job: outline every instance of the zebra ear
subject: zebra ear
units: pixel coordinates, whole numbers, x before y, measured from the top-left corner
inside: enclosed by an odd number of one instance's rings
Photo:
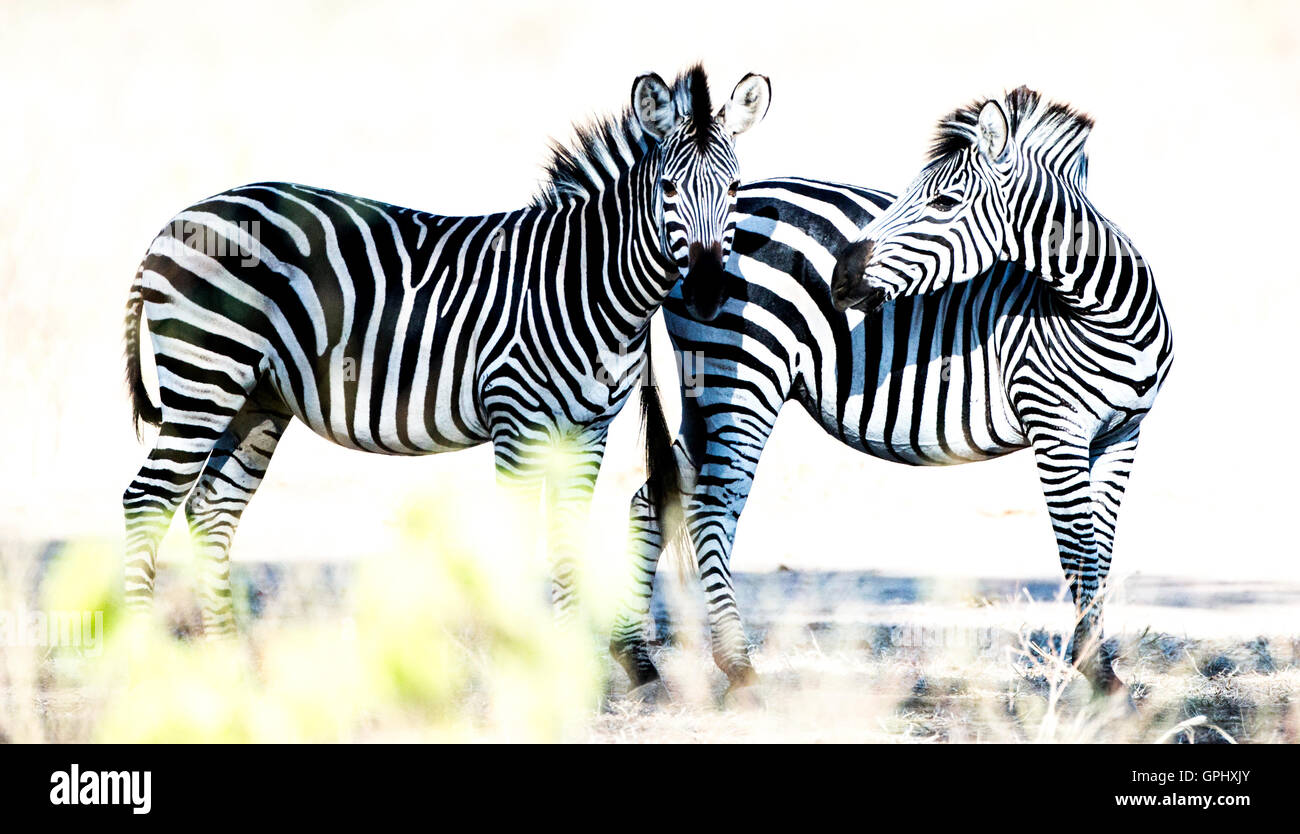
[[[978,120],[978,143],[981,150],[991,161],[998,161],[1002,158],[1008,144],[1009,128],[1008,118],[1000,103],[995,100],[989,100],[981,109]]]
[[[678,120],[670,89],[660,76],[654,73],[640,75],[634,82],[631,95],[633,111],[644,131],[660,142],[667,137],[676,125]]]
[[[766,76],[750,73],[745,76],[737,85],[730,100],[720,111],[720,120],[734,136],[744,133],[764,118],[770,104],[771,90],[770,81]]]

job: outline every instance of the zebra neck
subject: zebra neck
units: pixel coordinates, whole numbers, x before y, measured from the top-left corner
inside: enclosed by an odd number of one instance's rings
[[[1026,269],[1039,275],[1058,301],[1080,317],[1100,326],[1127,324],[1134,298],[1155,298],[1150,270],[1132,243],[1080,193],[1066,191],[1051,218],[1022,224],[1022,229],[1038,231],[1038,236],[1021,244],[1021,263]]]
[[[590,302],[606,308],[606,318],[612,322],[625,344],[638,339],[648,328],[653,317],[675,285],[678,275],[677,265],[664,255],[660,228],[662,224],[654,183],[657,178],[657,166],[641,159],[628,173],[626,181],[606,195],[605,224],[609,238],[604,249],[610,254],[605,263],[606,282],[609,292],[606,298],[591,298]]]

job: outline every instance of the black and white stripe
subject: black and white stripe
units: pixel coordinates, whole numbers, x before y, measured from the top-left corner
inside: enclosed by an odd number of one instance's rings
[[[653,73],[635,80],[631,112],[582,130],[572,149],[556,148],[547,184],[533,205],[515,211],[474,217],[441,216],[301,185],[262,182],[218,194],[186,209],[154,240],[135,278],[127,316],[128,376],[137,417],[162,426],[153,450],[124,495],[127,530],[126,592],[129,605],[144,609],[151,601],[158,543],[182,500],[202,554],[204,631],[232,632],[228,552],[239,517],[262,479],[280,437],[293,418],[340,446],[395,455],[437,453],[493,442],[499,481],[537,505],[543,490],[556,523],[548,523],[557,612],[572,611],[575,545],[570,523],[585,516],[605,446],[607,430],[647,365],[648,322],[678,278],[696,282],[689,252],[702,244],[729,247],[736,164],[733,137],[763,114],[741,101],[761,76],[743,80],[731,105],[713,117],[704,72],[697,66],[669,86]],[[159,378],[161,409],[151,405],[140,374],[138,333],[141,316],[148,324]],[[554,467],[554,451],[564,451],[564,466]]]
[[[721,315],[707,324],[688,318],[675,292],[664,307],[678,354],[704,356],[703,390],[683,398],[683,423],[676,447],[689,484],[686,519],[706,593],[716,661],[737,686],[754,678],[730,576],[731,545],[764,446],[785,401],[796,400],[834,437],[866,454],[915,466],[975,462],[1033,446],[1065,573],[1079,610],[1075,654],[1101,634],[1099,598],[1110,565],[1117,513],[1133,460],[1139,426],[1172,362],[1171,335],[1148,268],[1128,241],[1083,196],[1087,119],[1020,89],[995,105],[1007,112],[1007,148],[996,164],[1006,170],[994,178],[977,140],[978,110],[960,110],[944,121],[934,159],[901,199],[865,189],[794,179],[748,183],[741,192],[733,271]],[[612,647],[637,685],[657,679],[642,636],[663,533],[643,490],[632,500],[632,533],[636,580],[613,636]],[[1099,686],[1115,685],[1108,657],[1086,667]],[[1051,231],[1053,220],[1088,237],[1069,246]]]

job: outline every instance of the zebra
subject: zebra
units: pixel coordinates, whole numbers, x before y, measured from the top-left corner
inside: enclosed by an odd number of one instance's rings
[[[642,376],[654,380],[647,349],[650,320],[679,278],[694,292],[713,293],[731,246],[738,167],[734,139],[764,118],[771,97],[768,78],[750,73],[738,83],[730,100],[714,113],[704,70],[697,64],[668,85],[657,73],[636,77],[627,111],[580,128],[570,146],[553,144],[547,179],[530,206],[483,216],[443,216],[298,184],[262,182],[219,193],[182,211],[153,241],[133,280],[126,315],[126,372],[135,420],[161,426],[153,449],[123,495],[127,535],[124,584],[128,610],[151,608],[158,544],[182,500],[196,546],[204,634],[234,633],[228,554],[241,515],[262,480],[278,442],[293,418],[342,447],[393,455],[430,454],[492,443],[498,484],[533,508],[545,502],[553,605],[559,620],[573,617],[576,546],[571,530],[588,509],[611,423]],[[159,379],[161,406],[153,405],[142,379],[139,328],[146,320]],[[646,418],[663,421],[657,396],[644,396]]]
[[[741,190],[734,258],[719,315],[713,321],[696,321],[674,293],[663,306],[675,350],[704,356],[696,396],[684,396],[682,425],[674,447],[683,472],[682,508],[707,601],[714,659],[730,680],[729,696],[756,682],[729,573],[732,541],[765,444],[783,404],[794,399],[830,434],[859,452],[909,465],[944,465],[984,460],[1032,446],[1077,616],[1071,658],[1102,692],[1121,687],[1101,638],[1101,597],[1110,565],[1118,510],[1133,462],[1140,426],[1172,364],[1171,332],[1148,267],[1131,243],[1085,198],[1085,143],[1092,119],[1022,87],[1001,99],[957,110],[943,120],[928,164],[898,201],[882,191],[795,178],[748,183]],[[632,500],[630,518],[634,578],[611,637],[611,648],[636,686],[651,694],[659,679],[643,636],[654,573],[664,542],[662,517],[644,485]],[[1066,228],[1083,233],[1083,243],[1062,236]]]

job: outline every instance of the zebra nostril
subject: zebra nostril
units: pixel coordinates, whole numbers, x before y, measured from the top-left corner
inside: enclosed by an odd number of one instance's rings
[[[875,245],[874,240],[868,239],[860,242],[849,248],[841,257],[841,262],[845,262],[846,270],[860,275],[864,272],[872,257]]]
[[[861,301],[854,305],[854,309],[859,310],[868,315],[878,312],[889,299],[885,290],[881,288],[872,286],[868,291]]]
[[[722,251],[722,244],[719,242],[713,242],[706,247],[703,243],[696,241],[689,244],[688,257],[688,267],[691,268],[695,267],[700,258],[707,253],[720,267],[723,263]]]
[[[844,249],[837,259],[832,276],[832,290],[835,295],[841,297],[846,296],[862,278],[874,252],[874,240],[864,240],[852,244]]]

